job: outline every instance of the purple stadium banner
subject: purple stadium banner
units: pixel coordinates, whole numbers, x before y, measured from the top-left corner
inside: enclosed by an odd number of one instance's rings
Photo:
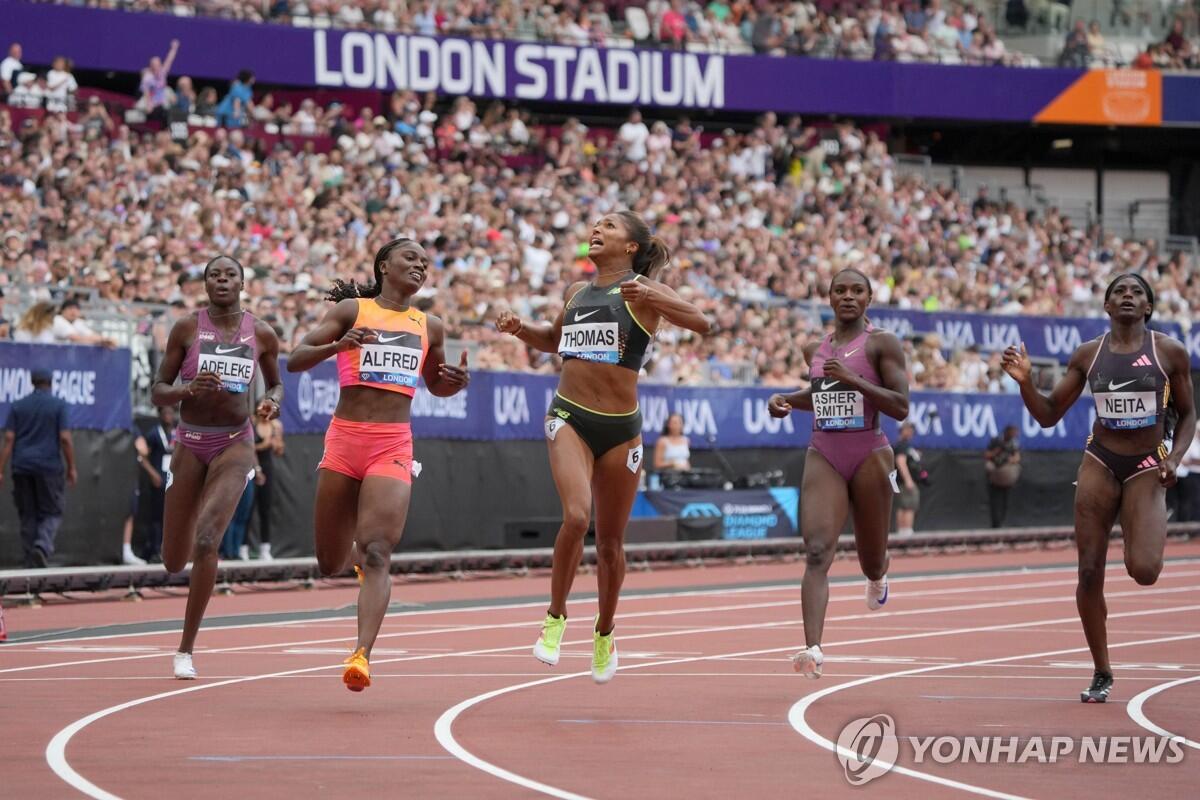
[[[163,54],[173,37],[183,44],[173,72],[205,79],[229,80],[241,69],[253,70],[260,81],[272,84],[386,90],[397,88],[517,100],[782,112],[1029,122],[1087,74],[1081,70],[928,65],[703,54],[662,50],[583,48],[549,43],[462,39],[355,31],[302,29],[297,27],[0,0],[0,29],[8,40],[22,42],[27,64],[43,65],[59,54],[70,56],[80,68],[138,71],[152,55]],[[1200,125],[1200,107],[1174,99],[1195,96],[1200,77],[1163,76],[1163,122]]]

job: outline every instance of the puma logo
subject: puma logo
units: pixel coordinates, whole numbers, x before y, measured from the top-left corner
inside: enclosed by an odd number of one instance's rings
[[[598,313],[599,309],[595,309],[585,314],[578,312],[576,313],[575,320],[577,322]]]

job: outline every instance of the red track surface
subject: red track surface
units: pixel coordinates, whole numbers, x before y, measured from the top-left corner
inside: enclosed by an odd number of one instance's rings
[[[903,736],[1087,736],[1148,734],[1127,713],[1126,702],[1146,689],[1200,674],[1200,602],[1195,591],[1200,562],[1171,562],[1156,587],[1137,587],[1118,566],[1109,570],[1109,631],[1117,682],[1107,706],[1084,706],[1076,700],[1092,671],[1074,606],[1074,569],[1013,573],[1017,569],[1071,561],[1071,550],[894,558],[892,593],[885,610],[871,614],[863,604],[861,582],[833,587],[826,636],[825,678],[808,682],[792,672],[788,657],[802,641],[798,587],[738,589],[740,583],[799,579],[799,563],[630,573],[616,629],[622,668],[612,683],[596,687],[589,677],[591,600],[574,603],[560,666],[549,671],[529,655],[545,604],[494,602],[545,594],[547,577],[399,583],[393,599],[412,603],[479,601],[478,607],[398,614],[387,619],[373,661],[373,687],[358,696],[341,687],[339,665],[354,638],[352,618],[203,630],[195,660],[202,680],[187,684],[169,679],[177,632],[0,646],[0,701],[7,733],[0,754],[0,797],[75,798],[89,782],[95,797],[530,797],[540,790],[593,798],[844,797],[934,798],[978,795],[980,790],[1037,798],[1190,796],[1200,784],[1200,750],[1186,748],[1183,763],[1115,766],[1078,763],[1073,756],[1054,764],[913,764],[913,749],[902,742],[898,763],[963,787],[893,773],[862,787],[849,786],[837,758],[814,739],[834,740],[850,720],[888,713]],[[136,603],[94,602],[5,610],[10,632],[177,618],[182,614],[182,597]],[[352,587],[307,592],[244,592],[212,600],[209,616],[342,608],[355,600]],[[1199,680],[1164,690],[1145,701],[1144,717],[1171,732],[1200,742]],[[468,705],[452,721],[446,711],[478,695],[532,683]],[[1171,544],[1172,558],[1200,558],[1200,543]],[[983,574],[901,579],[907,573],[989,570]],[[827,689],[797,725],[796,701]],[[837,562],[834,575],[854,575],[854,561]],[[594,579],[581,575],[576,592],[594,591]],[[639,591],[664,589],[675,594],[639,596]],[[461,758],[494,764],[489,773]]]

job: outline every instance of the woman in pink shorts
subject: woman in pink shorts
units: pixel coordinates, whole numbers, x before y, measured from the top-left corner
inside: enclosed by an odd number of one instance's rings
[[[873,293],[866,275],[854,269],[845,269],[833,276],[828,297],[835,314],[835,331],[805,347],[804,356],[810,367],[811,387],[793,394],[773,394],[768,404],[773,417],[786,417],[794,407],[814,414],[813,434],[805,463],[801,503],[801,522],[806,551],[806,568],[802,584],[802,606],[806,645],[794,658],[794,668],[809,678],[821,677],[824,656],[820,646],[828,598],[828,570],[834,558],[838,536],[851,512],[859,562],[867,579],[866,602],[871,611],[882,607],[888,599],[887,568],[887,533],[890,526],[892,496],[896,489],[893,452],[878,419],[881,412],[900,421],[907,416],[909,406],[905,359],[900,341],[891,333],[871,326],[865,314]]]
[[[354,652],[346,661],[343,682],[353,692],[370,686],[369,657],[391,597],[390,557],[403,532],[411,495],[413,456],[410,414],[418,380],[423,379],[431,395],[453,396],[468,385],[465,351],[458,367],[444,364],[444,331],[442,321],[411,306],[411,299],[424,283],[430,260],[422,247],[409,238],[391,240],[379,250],[374,259],[374,284],[336,283],[326,298],[337,304],[293,352],[286,366],[291,373],[306,370],[336,354],[341,394],[325,442],[325,453],[320,464],[315,507],[315,550],[319,566],[326,576],[346,571],[356,545],[363,570],[358,606],[358,637]]]

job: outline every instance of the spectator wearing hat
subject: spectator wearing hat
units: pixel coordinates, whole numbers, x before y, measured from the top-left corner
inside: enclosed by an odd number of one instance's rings
[[[55,540],[62,520],[66,485],[74,486],[77,478],[72,438],[68,429],[67,403],[51,393],[52,379],[49,370],[34,369],[31,376],[34,391],[12,404],[7,420],[3,447],[0,451],[0,481],[3,481],[3,468],[11,462],[14,498],[18,513],[26,567],[45,568],[55,549]]]

